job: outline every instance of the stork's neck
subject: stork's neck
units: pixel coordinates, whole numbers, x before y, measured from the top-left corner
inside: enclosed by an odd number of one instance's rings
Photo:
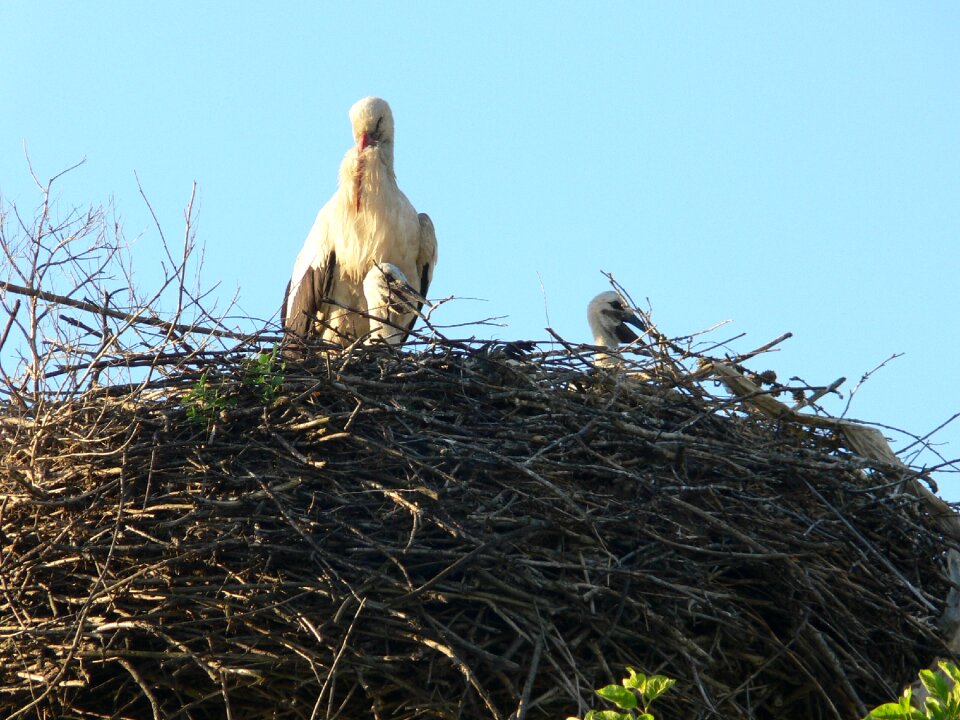
[[[375,213],[384,193],[398,192],[398,188],[393,168],[393,158],[392,147],[388,144],[382,144],[376,147],[369,147],[360,152],[356,147],[348,151],[341,166],[339,179],[341,187],[346,189],[349,203],[358,213],[371,208]]]
[[[600,332],[594,334],[594,340],[596,345],[615,349],[619,347],[619,341],[611,334],[607,332]]]
[[[613,349],[617,349],[620,345],[619,341],[611,330],[606,327],[599,319],[591,313],[588,317],[590,327],[593,334],[594,344],[598,346]],[[600,367],[614,368],[620,364],[619,358],[604,352],[597,352],[595,359],[595,364]]]
[[[614,349],[619,347],[619,341],[610,329],[601,324],[592,314],[589,318],[589,322],[593,336],[595,345]]]

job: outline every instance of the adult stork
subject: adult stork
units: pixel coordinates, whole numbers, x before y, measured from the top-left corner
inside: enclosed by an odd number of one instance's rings
[[[589,302],[587,312],[587,317],[594,339],[594,343],[598,346],[615,350],[622,344],[639,340],[638,336],[626,323],[632,324],[641,331],[647,331],[646,326],[615,291],[608,291],[599,294]],[[616,365],[617,359],[606,352],[597,353],[597,365],[610,367]]]
[[[285,329],[301,336],[317,336],[324,340],[346,346],[370,333],[370,320],[363,314],[369,306],[364,292],[364,279],[375,265],[391,264],[412,283],[422,299],[427,293],[437,258],[436,236],[432,222],[426,214],[419,214],[398,187],[394,170],[394,118],[387,102],[377,97],[367,97],[354,104],[349,111],[355,145],[346,152],[340,167],[338,189],[320,211],[297,259],[285,293],[281,321]],[[395,344],[402,343],[415,322],[423,300],[413,312],[402,313],[403,326]]]
[[[370,328],[369,339],[373,342],[382,342],[392,346],[398,346],[404,342],[425,300],[409,283],[403,272],[393,263],[375,263],[365,276],[363,286]]]

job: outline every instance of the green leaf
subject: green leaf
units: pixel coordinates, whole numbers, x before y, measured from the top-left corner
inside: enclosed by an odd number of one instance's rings
[[[911,720],[924,718],[923,714],[916,711],[918,715],[912,713],[916,710],[912,708],[905,708],[899,703],[887,703],[877,707],[866,716],[865,720]]]
[[[900,699],[900,704],[903,717],[908,718],[911,720],[928,720],[928,715],[923,711],[912,706],[911,700],[912,692],[910,688],[906,688]]]
[[[940,660],[938,664],[945,674],[956,684],[960,684],[960,669],[954,662],[947,660]]]
[[[654,716],[652,714],[648,713],[643,713],[637,717],[637,720],[655,720]]]
[[[641,692],[646,705],[648,705],[676,683],[676,680],[662,675],[654,675],[647,678],[646,686]]]
[[[927,697],[925,704],[925,714],[921,716],[930,720],[947,720],[947,716],[943,708],[935,698]]]
[[[865,720],[909,720],[909,716],[905,716],[898,703],[887,703],[874,709],[866,716]]]
[[[637,696],[627,688],[616,685],[609,685],[596,691],[596,694],[605,699],[616,704],[619,708],[629,710],[637,707]]]
[[[592,710],[585,715],[585,720],[631,720],[631,716],[628,714],[624,714],[614,710],[606,710],[596,711]]]
[[[646,675],[639,673],[633,668],[627,665],[627,670],[629,674],[628,678],[623,678],[622,685],[626,688],[641,690],[646,682]]]
[[[940,673],[926,669],[919,671],[919,676],[922,683],[930,695],[943,703],[947,702],[950,690],[945,679]]]

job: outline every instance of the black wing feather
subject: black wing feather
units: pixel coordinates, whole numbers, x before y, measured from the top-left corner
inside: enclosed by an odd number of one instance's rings
[[[291,305],[291,311],[288,317],[286,310],[288,303],[291,283],[288,283],[281,315],[284,328],[300,336],[306,336],[312,332],[319,313],[326,299],[330,297],[336,262],[335,251],[330,251],[325,262],[318,266],[309,266],[299,283]]]
[[[286,327],[286,309],[291,285],[291,281],[288,281],[284,293],[281,307],[280,312],[280,317],[281,327],[284,328]]]
[[[424,265],[421,274],[419,286],[419,292],[420,296],[425,298],[429,287],[430,271],[431,267],[429,263]],[[404,342],[407,336],[412,330],[416,322],[419,317],[424,303],[422,301],[416,304],[416,312],[406,326],[406,334],[403,339]]]

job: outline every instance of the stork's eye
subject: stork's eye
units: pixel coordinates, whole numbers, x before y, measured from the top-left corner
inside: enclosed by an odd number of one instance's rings
[[[383,120],[383,116],[382,116],[378,118],[377,123],[372,134],[379,136],[380,127]]]
[[[614,301],[610,303],[611,307],[615,309],[616,310],[623,310],[624,308],[623,304],[618,301]]]

